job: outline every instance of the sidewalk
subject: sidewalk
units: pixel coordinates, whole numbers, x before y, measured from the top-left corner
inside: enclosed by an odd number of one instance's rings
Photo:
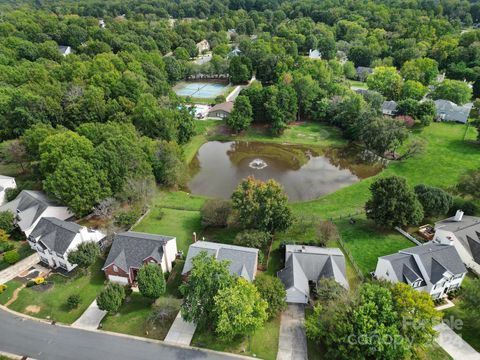
[[[96,300],[94,300],[90,306],[86,310],[72,325],[72,327],[83,329],[91,330],[95,330],[99,328],[100,323],[104,317],[107,313],[107,311],[99,310]]]
[[[182,345],[186,346],[190,345],[192,339],[196,329],[196,325],[192,323],[185,321],[181,316],[181,311],[179,311],[167,335],[164,340],[167,343],[178,345]]]
[[[40,260],[38,253],[34,253],[28,257],[23,259],[17,263],[7,268],[0,272],[0,284],[4,284],[13,279],[20,273],[27,270],[31,267],[39,262]]]
[[[449,327],[446,324],[442,323],[435,327],[435,330],[439,332],[436,342],[455,360],[480,360],[480,354],[467,343]]]

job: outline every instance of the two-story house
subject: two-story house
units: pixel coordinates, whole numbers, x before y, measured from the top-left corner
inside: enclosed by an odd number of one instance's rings
[[[399,251],[399,253],[385,256],[378,258],[377,266],[374,274],[377,279],[387,280],[393,282],[403,282],[410,285],[415,289],[419,291],[426,291],[436,300],[451,291],[460,287],[467,271],[457,251],[454,246],[434,243],[430,242],[425,244]]]
[[[103,268],[104,273],[108,280],[125,285],[136,286],[136,279],[138,270],[145,264],[154,263],[161,267],[163,272],[168,272],[172,270],[172,263],[175,259],[177,255],[177,249],[176,238],[167,236],[135,232],[130,231],[115,235],[113,241],[109,254]]]
[[[61,268],[69,272],[77,266],[69,262],[68,257],[69,252],[76,250],[79,245],[84,242],[92,242],[99,243],[105,238],[104,234],[98,231],[89,229],[72,222],[65,221],[51,217],[45,217],[40,220],[28,237],[28,241],[31,248],[37,252],[42,262],[53,268]]]

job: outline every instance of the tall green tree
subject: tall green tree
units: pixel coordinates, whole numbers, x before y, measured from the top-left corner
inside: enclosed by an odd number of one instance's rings
[[[126,297],[125,288],[119,284],[115,283],[108,283],[104,288],[99,294],[96,299],[99,309],[107,311],[111,313],[116,313],[119,309]]]
[[[137,274],[137,278],[138,286],[140,293],[144,296],[148,298],[156,299],[165,293],[166,289],[166,284],[164,275],[161,268],[158,264],[150,263],[142,266],[139,270]]]
[[[230,81],[234,84],[240,84],[248,82],[252,76],[252,65],[250,59],[244,56],[234,56],[230,61],[228,72],[229,73]]]
[[[394,67],[387,67],[381,66],[375,68],[373,74],[369,75],[367,79],[367,82],[369,89],[377,91],[390,100],[395,100],[399,98],[402,86],[402,79]]]
[[[448,213],[453,204],[453,197],[445,191],[439,188],[426,185],[422,184],[418,184],[414,189],[416,195],[418,199],[422,205],[424,211],[424,215],[427,217],[444,215]]]
[[[286,293],[284,285],[278,277],[274,277],[263,273],[257,275],[254,283],[262,299],[266,301],[268,305],[267,312],[269,318],[273,318],[277,316],[281,311],[285,310],[287,306],[286,301]]]
[[[233,110],[226,120],[226,124],[234,131],[238,133],[238,132],[248,129],[252,120],[253,114],[252,107],[247,96],[239,95],[235,101]]]
[[[437,61],[429,58],[417,58],[405,62],[401,69],[401,73],[405,80],[412,80],[417,81],[421,83],[426,86],[431,84],[435,81],[438,74],[439,74],[438,65]]]
[[[101,253],[100,248],[97,243],[91,241],[88,242],[84,242],[80,243],[76,249],[68,253],[68,261],[72,264],[76,264],[80,268],[85,269],[85,270],[95,263],[95,262],[99,257]]]
[[[432,99],[442,99],[451,101],[457,104],[462,105],[470,101],[472,96],[472,90],[466,82],[455,80],[446,79],[437,85],[432,93]]]

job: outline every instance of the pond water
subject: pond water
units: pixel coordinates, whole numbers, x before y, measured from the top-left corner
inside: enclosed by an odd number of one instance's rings
[[[306,146],[290,145],[256,142],[225,142],[211,141],[203,145],[190,165],[191,179],[188,184],[188,190],[195,194],[218,198],[229,198],[240,182],[248,176],[253,176],[257,179],[263,180],[274,179],[283,185],[290,201],[304,201],[314,199],[373,175],[381,171],[384,166],[379,162],[366,159],[365,153],[357,147],[346,147],[314,148]]]

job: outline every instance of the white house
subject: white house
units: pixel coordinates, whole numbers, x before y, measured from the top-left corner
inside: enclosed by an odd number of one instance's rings
[[[54,217],[62,220],[66,220],[73,217],[73,215],[66,206],[62,206],[55,201],[47,197],[43,192],[27,190],[22,190],[18,196],[15,199],[0,207],[0,212],[7,211],[11,211],[15,216],[15,223],[26,236],[28,237],[40,220],[45,217]]]
[[[110,281],[127,285],[136,286],[136,279],[138,270],[145,264],[154,263],[161,267],[163,272],[170,272],[172,269],[172,263],[175,259],[177,255],[177,249],[176,238],[167,236],[128,231],[114,236],[113,243],[106,261],[102,270]]]
[[[38,223],[33,230],[28,238],[29,245],[33,250],[37,252],[42,262],[53,268],[61,268],[69,272],[74,269],[77,265],[69,262],[68,257],[69,252],[76,250],[79,245],[84,242],[92,242],[99,243],[105,238],[104,234],[98,231],[89,229],[72,222],[65,221],[50,217],[44,217]]]
[[[433,240],[434,242],[442,244],[454,245],[458,252],[464,264],[469,268],[479,275],[480,275],[480,218],[466,215],[461,211],[459,209],[454,217],[448,218],[438,222],[435,225],[435,234]]]
[[[0,205],[4,204],[6,200],[6,190],[10,188],[16,189],[15,188],[17,187],[15,179],[12,177],[1,175],[0,176]]]
[[[467,271],[457,251],[454,246],[429,242],[418,246],[399,251],[399,253],[385,256],[378,258],[377,266],[374,274],[377,279],[387,280],[393,282],[403,282],[410,285],[415,289],[419,291],[427,291],[435,300],[441,297],[445,294],[455,289],[459,288],[467,272]]]
[[[59,45],[58,48],[59,51],[61,55],[66,56],[70,54],[71,54],[71,47],[69,46],[63,46]]]
[[[310,49],[309,52],[309,58],[315,60],[320,60],[322,57],[322,55],[320,51],[316,49]]]
[[[210,50],[210,46],[208,41],[204,39],[196,44],[196,46],[198,50],[199,54],[201,54],[205,52]]]

